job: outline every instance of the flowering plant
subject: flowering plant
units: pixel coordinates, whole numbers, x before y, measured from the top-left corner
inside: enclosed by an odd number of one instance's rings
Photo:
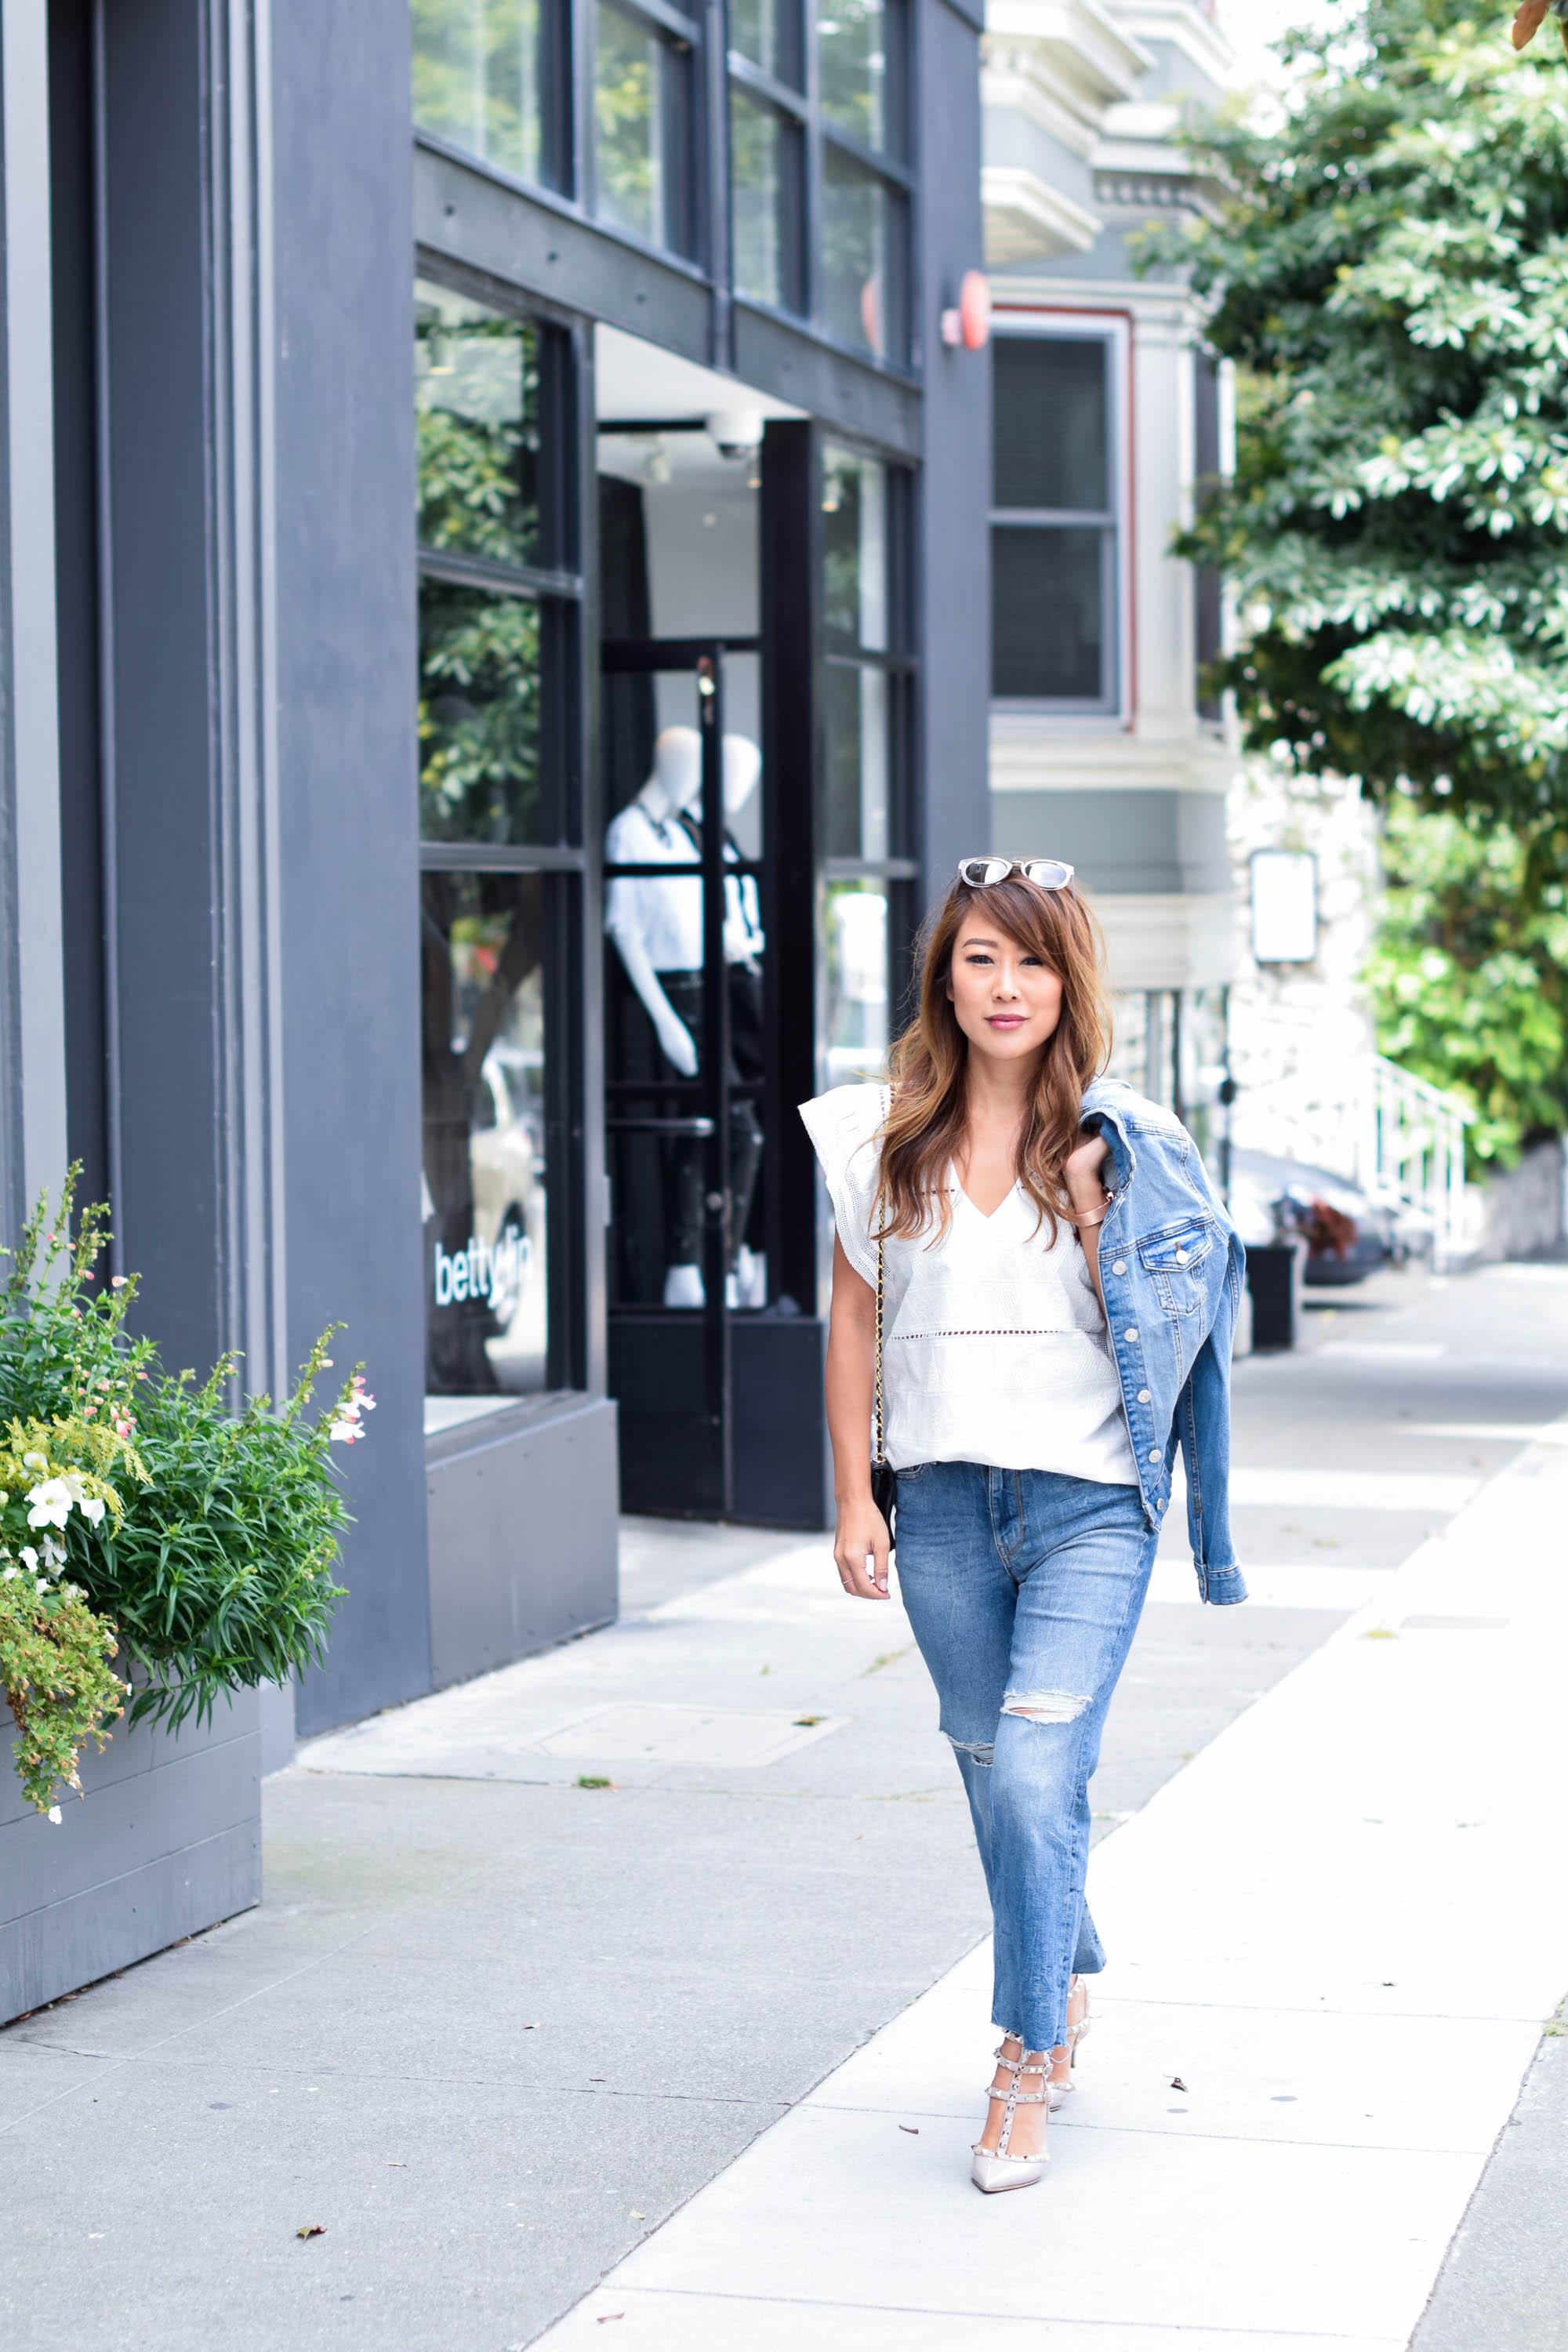
[[[331,1328],[318,1341],[280,1411],[264,1395],[230,1409],[237,1356],[226,1355],[199,1388],[191,1373],[164,1374],[153,1344],[125,1328],[137,1286],[133,1276],[98,1280],[107,1234],[104,1210],[89,1206],[70,1241],[74,1170],[53,1216],[42,1199],[23,1234],[0,1302],[0,1676],[19,1730],[18,1764],[28,1796],[45,1811],[55,1781],[77,1787],[76,1758],[130,1697],[130,1722],[208,1720],[218,1697],[321,1662],[340,1587],[331,1580],[346,1510],[330,1454],[331,1442],[357,1443],[374,1402],[357,1367],[326,1412],[306,1418],[315,1381],[330,1364]],[[108,1673],[117,1648],[125,1653],[131,1682]]]
[[[110,1668],[118,1648],[115,1626],[91,1610],[81,1587],[64,1576],[68,1548],[62,1538],[75,1513],[92,1529],[121,1507],[114,1487],[81,1462],[102,1454],[102,1430],[66,1419],[48,1427],[14,1421],[0,1451],[0,1679],[19,1733],[16,1759],[26,1796],[58,1824],[57,1786],[79,1789],[78,1757],[88,1738],[96,1738],[101,1749],[131,1689]]]

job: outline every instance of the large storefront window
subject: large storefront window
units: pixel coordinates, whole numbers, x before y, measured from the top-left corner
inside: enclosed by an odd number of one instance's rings
[[[804,182],[803,133],[799,123],[775,107],[737,87],[730,94],[732,268],[735,291],[774,309],[796,312],[801,309],[799,216]]]
[[[907,856],[911,677],[906,566],[900,560],[910,487],[907,476],[868,456],[830,442],[823,445],[821,483],[824,637],[823,698],[827,883],[823,954],[826,981],[826,1055],[830,1084],[882,1073],[890,1039],[894,944],[909,927],[913,866]]]
[[[416,371],[419,467],[418,535],[421,545],[522,565],[538,560],[539,338],[527,320],[496,313],[445,287],[422,280],[416,290]]]
[[[888,469],[879,462],[829,444],[823,457],[824,612],[826,646],[824,688],[827,814],[826,854],[834,861],[881,863],[894,854],[892,814],[897,730],[903,688],[890,628],[890,567]]]
[[[543,886],[541,876],[426,873],[421,879],[421,964],[427,1307],[427,1392],[437,1395],[528,1392],[547,1385],[548,1337],[544,937]]]
[[[692,68],[696,26],[684,37],[621,0],[600,0],[596,11],[596,51],[594,96],[596,210],[601,219],[645,241],[686,255],[692,249],[694,215]]]
[[[737,295],[812,320],[830,338],[865,356],[902,367],[909,356],[909,215],[903,0],[824,0],[814,15],[816,104],[807,89],[805,22],[801,0],[737,0],[731,12],[730,93],[732,282]],[[816,215],[808,229],[809,152],[815,162]]]
[[[550,1206],[571,1201],[562,1169],[551,1166],[550,1136],[563,1130],[559,1100],[573,1076],[551,1046],[560,938],[571,926],[580,878],[567,797],[570,649],[577,620],[565,517],[547,495],[564,422],[551,394],[570,360],[562,333],[422,280],[416,289],[416,347],[419,448],[420,671],[419,675],[420,949],[424,1121],[423,1187],[429,1426],[570,1380],[552,1298],[562,1219]]]
[[[541,838],[539,604],[529,599],[493,594],[436,579],[421,583],[420,793],[422,837],[437,842],[529,843]]]
[[[830,1087],[884,1076],[889,1043],[889,940],[888,886],[880,881],[860,878],[831,882],[827,887],[826,1042]]]
[[[908,342],[903,285],[903,258],[908,238],[904,199],[878,174],[857,161],[830,148],[825,156],[822,212],[823,305],[826,331],[837,341],[873,358],[904,362]]]
[[[413,0],[413,90],[416,125],[514,177],[562,188],[567,181],[567,142],[562,132],[562,93],[568,52],[564,0]]]

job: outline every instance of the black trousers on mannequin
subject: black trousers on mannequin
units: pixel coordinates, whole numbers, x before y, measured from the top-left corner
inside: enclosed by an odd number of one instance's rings
[[[700,1264],[704,1189],[702,1145],[694,1139],[676,1138],[666,1142],[667,1265]],[[729,1270],[733,1272],[739,1249],[745,1236],[764,1141],[753,1101],[742,1096],[731,1101],[726,1172],[731,1197]],[[731,1045],[729,1078],[732,1085],[761,1075],[761,980],[744,966],[727,966],[727,983],[731,991]],[[702,974],[695,971],[660,971],[658,976],[670,1004],[700,1047],[702,1019]],[[751,1009],[751,989],[736,986],[737,979],[751,983],[755,994],[754,1015]],[[737,1000],[747,1018],[736,1024]]]

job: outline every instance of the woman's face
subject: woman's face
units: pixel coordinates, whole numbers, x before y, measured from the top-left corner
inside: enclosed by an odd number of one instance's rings
[[[1060,1016],[1063,986],[1059,973],[1004,930],[978,907],[961,924],[954,944],[947,991],[960,1026],[973,1049],[996,1061],[1022,1061],[1039,1055],[1054,1033]]]

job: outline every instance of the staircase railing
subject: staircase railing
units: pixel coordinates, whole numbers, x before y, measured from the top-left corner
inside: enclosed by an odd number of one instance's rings
[[[1435,1270],[1444,1271],[1478,1246],[1481,1222],[1480,1190],[1465,1181],[1465,1130],[1476,1115],[1463,1100],[1377,1054],[1352,1056],[1333,1070],[1304,1071],[1244,1091],[1233,1129],[1236,1143],[1313,1164],[1342,1175],[1378,1203],[1400,1213],[1430,1234]]]

